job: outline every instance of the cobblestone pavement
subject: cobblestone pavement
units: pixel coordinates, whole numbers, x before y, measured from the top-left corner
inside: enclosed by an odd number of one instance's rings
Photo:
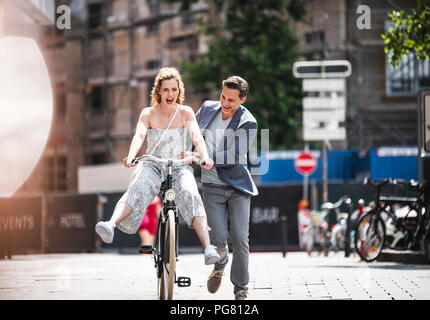
[[[308,257],[304,252],[289,252],[284,259],[281,253],[251,253],[249,262],[250,268],[249,299],[256,300],[318,300],[339,299],[370,300],[374,299],[383,300],[399,299],[404,300],[430,300],[430,265],[419,265],[384,262],[364,263],[356,255],[345,259],[341,253],[331,253],[329,257],[317,256]],[[156,299],[156,282],[152,256],[114,254],[110,253],[96,253],[92,254],[54,254],[13,256],[13,260],[0,260],[0,299],[40,299],[44,300],[61,299],[102,299],[151,300]],[[233,286],[229,279],[229,265],[225,272],[220,290],[214,294],[207,293],[206,280],[213,267],[204,265],[203,254],[181,254],[177,266],[177,276],[190,276],[193,280],[190,288],[175,288],[175,300],[233,300]]]

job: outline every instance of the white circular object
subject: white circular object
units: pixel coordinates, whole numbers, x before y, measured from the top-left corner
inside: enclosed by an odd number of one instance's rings
[[[0,38],[0,168],[0,196],[11,197],[19,187],[23,184],[38,162],[45,148],[50,132],[52,117],[52,91],[48,72],[42,55],[36,43],[33,39],[17,37]]]
[[[168,201],[172,201],[174,200],[176,195],[174,190],[170,189],[166,191],[166,198]]]

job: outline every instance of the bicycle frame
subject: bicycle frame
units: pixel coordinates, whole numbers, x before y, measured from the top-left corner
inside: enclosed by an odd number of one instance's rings
[[[157,246],[158,233],[161,232],[161,235],[165,235],[166,229],[167,217],[169,210],[173,210],[175,217],[175,236],[176,242],[175,247],[176,257],[177,255],[178,243],[177,239],[178,229],[178,213],[176,205],[174,201],[166,198],[166,192],[172,189],[173,178],[172,173],[172,164],[170,161],[168,164],[168,173],[166,179],[162,184],[161,188],[161,192],[163,204],[158,223],[158,225],[154,242],[154,251],[155,249],[154,259],[156,259],[155,263],[160,267],[159,262],[163,262],[164,244],[164,240],[161,244],[161,247],[158,251]],[[161,270],[160,270],[158,275],[160,276]]]

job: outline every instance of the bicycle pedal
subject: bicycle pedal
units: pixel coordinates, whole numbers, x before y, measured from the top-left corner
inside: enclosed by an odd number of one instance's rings
[[[191,278],[187,277],[178,277],[177,280],[178,287],[187,287],[191,286]]]
[[[146,246],[140,246],[139,253],[144,254],[152,254],[153,252],[153,247],[149,245],[144,245]]]

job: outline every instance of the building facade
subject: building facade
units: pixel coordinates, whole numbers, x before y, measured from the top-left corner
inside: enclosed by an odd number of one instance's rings
[[[167,66],[180,67],[181,59],[194,60],[207,50],[205,37],[197,32],[197,20],[206,18],[209,12],[205,1],[200,1],[192,6],[190,12],[182,13],[178,4],[168,4],[154,0],[57,0],[54,6],[67,5],[71,11],[71,29],[62,30],[53,25],[42,26],[38,40],[49,69],[53,91],[54,105],[54,121],[47,147],[35,170],[17,194],[22,195],[44,192],[55,193],[78,192],[78,168],[82,166],[119,162],[126,156],[141,109],[148,106],[154,78],[161,67]],[[408,13],[416,6],[416,1],[402,0],[391,1],[387,0],[306,0],[307,15],[304,22],[291,23],[300,42],[300,60],[322,60],[345,59],[352,63],[352,74],[347,83],[347,114],[346,121],[347,141],[331,141],[332,149],[361,149],[383,146],[417,146],[417,98],[419,90],[430,85],[430,62],[419,62],[412,56],[405,58],[399,69],[394,69],[388,64],[381,35],[388,27],[388,12],[401,9]],[[209,96],[197,93],[186,84],[186,103],[196,111],[206,98],[217,98],[217,92]],[[370,9],[370,29],[359,28],[356,20],[363,14],[357,9],[364,5]]]
[[[170,5],[154,0],[60,0],[55,2],[57,8],[62,5],[69,6],[71,14],[71,29],[63,29],[53,26],[46,26],[41,34],[39,42],[49,70],[53,91],[54,105],[54,119],[49,141],[40,162],[30,177],[17,193],[17,196],[42,192],[57,193],[72,193],[78,190],[78,170],[80,166],[119,162],[128,154],[129,147],[141,109],[150,105],[150,94],[155,77],[161,67],[168,66],[180,68],[180,59],[195,60],[205,49],[203,37],[197,34],[196,19],[205,15],[205,5],[201,3],[194,4],[189,12],[181,13],[179,5]],[[190,105],[196,112],[206,97],[195,93],[186,85],[185,104]]]
[[[389,65],[381,36],[390,26],[388,13],[394,10],[402,10],[408,15],[416,6],[416,1],[404,0],[391,1],[387,0],[378,1],[374,0],[307,0],[306,4],[307,12],[306,22],[297,23],[294,27],[300,42],[300,54],[302,60],[349,60],[352,66],[352,73],[347,82],[347,106],[346,123],[347,137],[346,141],[332,141],[332,147],[341,149],[366,148],[384,146],[417,146],[417,98],[420,90],[430,86],[430,61],[420,62],[411,54],[403,60],[398,70]]]

